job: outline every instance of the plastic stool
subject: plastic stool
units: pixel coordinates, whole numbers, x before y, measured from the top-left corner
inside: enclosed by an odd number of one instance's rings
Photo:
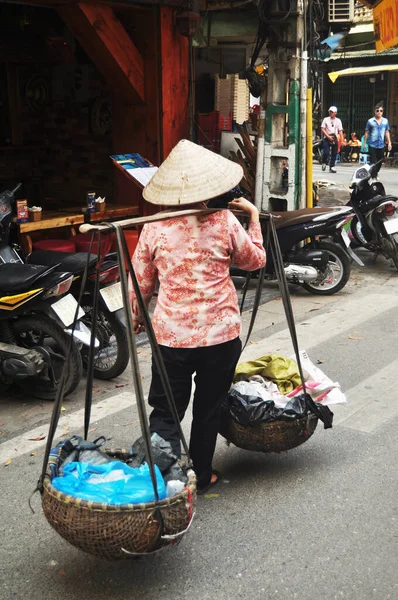
[[[341,162],[340,153],[337,153],[336,156],[335,163],[337,164]]]
[[[83,234],[78,234],[71,238],[76,247],[77,252],[88,252],[90,248],[92,233],[85,233]],[[102,257],[109,253],[115,238],[115,233],[112,233],[101,235],[101,251],[100,253]],[[91,254],[98,254],[98,246],[97,235],[96,233],[91,250]]]
[[[33,250],[40,250],[55,251],[69,253],[76,253],[76,247],[73,241],[69,240],[59,239],[49,239],[35,242],[32,244]]]
[[[361,153],[359,155],[359,161],[357,161],[361,164],[370,164],[370,159],[369,154],[365,154]]]

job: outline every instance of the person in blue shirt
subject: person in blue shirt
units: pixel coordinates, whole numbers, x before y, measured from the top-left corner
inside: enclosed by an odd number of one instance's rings
[[[383,105],[379,104],[374,107],[374,117],[368,120],[365,128],[364,141],[364,145],[368,143],[370,159],[371,163],[374,164],[384,158],[385,140],[388,146],[388,151],[391,151],[392,145],[390,135],[390,127],[387,119],[383,115]],[[381,166],[381,162],[376,168],[376,178]]]

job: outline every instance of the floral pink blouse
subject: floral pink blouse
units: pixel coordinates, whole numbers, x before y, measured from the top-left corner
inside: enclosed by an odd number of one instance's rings
[[[133,264],[144,300],[149,304],[158,279],[160,285],[152,322],[157,340],[160,345],[179,348],[189,348],[215,345],[232,340],[240,334],[241,325],[237,295],[229,273],[231,263],[242,269],[252,271],[265,266],[266,259],[260,223],[251,223],[247,233],[230,210],[223,210],[202,217],[184,216],[144,225],[133,259]],[[138,315],[134,292],[132,292],[133,310]]]

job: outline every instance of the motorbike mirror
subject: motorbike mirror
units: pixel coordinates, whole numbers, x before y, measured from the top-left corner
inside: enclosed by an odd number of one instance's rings
[[[379,165],[384,161],[384,158],[382,158],[382,159],[378,161],[372,165],[371,165],[370,169],[370,173],[371,177],[373,177],[375,173],[375,168]]]

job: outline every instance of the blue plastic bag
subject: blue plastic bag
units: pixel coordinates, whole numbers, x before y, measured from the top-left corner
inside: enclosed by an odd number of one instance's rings
[[[113,461],[106,464],[96,465],[89,463],[72,462],[65,465],[63,469],[64,476],[55,477],[52,481],[52,485],[59,491],[69,495],[87,500],[115,505],[130,503],[138,504],[155,501],[155,496],[148,465],[146,463],[136,469],[119,461]],[[166,498],[166,487],[159,469],[155,464],[155,470],[158,495],[160,500]]]

